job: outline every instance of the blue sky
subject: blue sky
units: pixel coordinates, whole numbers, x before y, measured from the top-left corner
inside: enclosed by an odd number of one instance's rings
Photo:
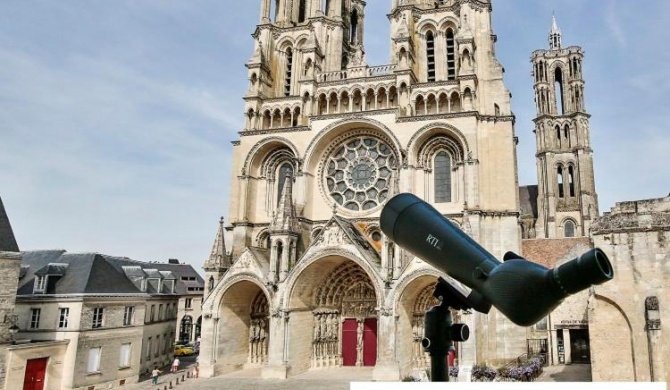
[[[0,192],[22,250],[63,248],[73,252],[92,251],[150,261],[178,258],[198,268],[209,255],[220,215],[227,215],[230,180],[231,143],[243,125],[243,95],[247,85],[245,63],[252,53],[252,33],[259,18],[259,1],[201,0],[140,0],[84,1],[7,0],[0,3]],[[519,183],[536,184],[535,149],[532,118],[535,114],[529,57],[533,50],[547,47],[547,35],[553,10],[562,29],[564,45],[580,45],[585,49],[586,109],[593,115],[591,123],[597,189],[602,213],[618,201],[662,197],[670,193],[670,171],[664,162],[670,149],[670,134],[664,120],[670,101],[670,79],[668,75],[670,2],[663,0],[632,1],[544,0],[493,0],[493,21],[498,40],[496,54],[506,69],[505,81],[513,96],[513,110],[517,117],[516,132],[519,137]],[[390,62],[387,16],[392,0],[367,0],[365,43],[369,65],[381,65]]]

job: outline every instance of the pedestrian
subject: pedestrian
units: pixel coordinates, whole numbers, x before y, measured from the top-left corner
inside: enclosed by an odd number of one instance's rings
[[[159,370],[157,366],[154,366],[154,368],[152,371],[152,384],[154,384],[154,385],[158,383],[159,374],[163,372]]]
[[[198,378],[199,376],[199,354],[196,358],[195,363],[195,378]]]
[[[174,373],[178,371],[180,363],[180,361],[178,357],[175,357],[175,358],[172,365],[171,372]]]

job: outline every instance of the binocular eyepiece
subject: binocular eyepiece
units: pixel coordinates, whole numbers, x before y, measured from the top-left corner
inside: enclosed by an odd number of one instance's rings
[[[472,289],[467,298],[471,306],[478,311],[487,313],[492,304],[517,325],[528,326],[533,325],[557,307],[564,298],[594,285],[603,283],[613,278],[613,269],[607,256],[599,249],[595,248],[570,261],[552,269],[526,260],[511,252],[506,253],[502,263],[427,203],[412,194],[404,193],[391,198],[382,210],[380,221],[382,231],[394,242],[428,263]]]

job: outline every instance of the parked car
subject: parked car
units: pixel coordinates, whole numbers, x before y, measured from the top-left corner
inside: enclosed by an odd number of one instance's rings
[[[195,352],[192,346],[184,345],[175,345],[174,351],[174,355],[177,356],[182,356],[193,355]]]

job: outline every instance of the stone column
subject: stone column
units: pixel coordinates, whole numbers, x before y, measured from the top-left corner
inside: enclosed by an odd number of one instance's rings
[[[283,244],[283,249],[281,259],[279,259],[280,263],[280,270],[279,281],[282,282],[286,279],[289,269],[289,255],[291,251],[292,247],[291,242],[287,242]]]
[[[382,307],[379,312],[377,334],[377,360],[373,372],[373,381],[396,381],[400,379],[400,368],[395,357],[396,345],[395,335],[396,321],[392,308]]]
[[[261,377],[265,379],[286,379],[288,370],[287,362],[288,344],[288,338],[289,312],[282,310],[276,310],[270,317],[269,341],[268,352],[268,359],[267,363],[263,368],[261,372]]]
[[[270,11],[271,7],[270,6],[270,1],[272,0],[261,0],[260,17],[260,22],[261,24],[270,23]]]

